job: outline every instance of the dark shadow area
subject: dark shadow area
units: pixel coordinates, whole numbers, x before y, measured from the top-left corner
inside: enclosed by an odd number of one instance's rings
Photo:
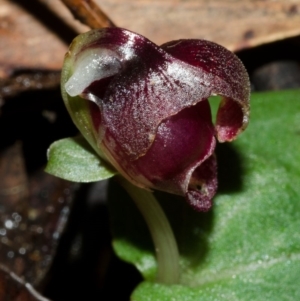
[[[83,184],[78,191],[72,212],[68,222],[67,228],[60,242],[55,259],[53,264],[45,291],[45,295],[53,300],[57,301],[74,300],[128,300],[130,294],[134,288],[141,280],[141,276],[133,266],[119,260],[114,254],[111,247],[111,238],[107,208],[104,200],[99,199],[95,202],[91,203],[89,199],[91,185]]]
[[[276,41],[272,43],[265,44],[260,46],[248,49],[243,50],[236,53],[239,58],[241,59],[250,75],[251,75],[253,71],[257,68],[274,61],[288,60],[292,60],[299,61],[300,40],[299,36],[279,41]]]
[[[10,0],[21,6],[53,32],[68,44],[72,41],[77,34],[74,30],[68,27],[66,23],[59,18],[44,5],[37,1],[12,0]]]
[[[299,57],[300,45],[300,36],[290,38],[279,41],[240,51],[236,53],[240,59],[241,59],[249,73],[253,91],[266,91],[270,90],[293,89],[300,87],[300,61]]]
[[[33,172],[38,168],[44,165],[47,159],[46,156],[47,150],[51,143],[59,139],[77,134],[77,130],[72,123],[61,98],[59,88],[52,90],[48,90],[25,92],[16,97],[9,99],[1,109],[2,112],[0,120],[0,133],[1,137],[0,144],[0,148],[4,148],[12,144],[18,140],[22,142],[23,149],[26,167],[29,173]],[[52,119],[47,116],[47,113],[54,118]]]
[[[153,251],[154,249],[150,233],[144,220],[133,201],[124,189],[116,181],[110,180],[108,188],[108,205],[110,216],[110,222],[113,227],[113,232],[116,238],[121,239],[125,239],[131,242],[139,248],[143,250],[149,250]]]
[[[217,143],[216,153],[218,165],[218,194],[227,193],[237,192],[243,190],[242,174],[244,173],[241,156],[235,146],[230,143]]]

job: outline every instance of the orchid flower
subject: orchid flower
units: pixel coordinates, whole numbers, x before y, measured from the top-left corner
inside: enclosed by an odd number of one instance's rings
[[[102,159],[109,163],[124,177],[136,186],[149,190],[156,189],[183,196],[192,207],[200,211],[207,211],[211,206],[213,197],[217,188],[217,165],[214,153],[216,142],[232,141],[247,127],[249,116],[249,78],[243,65],[235,55],[221,46],[204,40],[189,39],[172,41],[158,46],[139,34],[120,28],[105,28],[90,31],[79,36],[72,43],[65,59],[62,75],[62,93],[67,108],[75,124]],[[208,98],[213,95],[221,95],[221,100],[214,126]]]

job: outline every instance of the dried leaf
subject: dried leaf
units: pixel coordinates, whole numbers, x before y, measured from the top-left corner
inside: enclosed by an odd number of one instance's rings
[[[234,51],[255,46],[300,34],[300,4],[298,0],[261,1],[253,0],[236,1],[232,0],[215,0],[211,1],[199,0],[167,0],[163,1],[133,0],[124,1],[120,0],[96,0],[105,13],[119,26],[138,32],[159,45],[166,41],[183,38],[202,38],[216,42]],[[30,2],[2,0],[0,6],[0,78],[6,77],[17,69],[40,69],[57,70],[61,68],[63,57],[67,49],[67,45],[77,33],[87,31],[88,28],[75,19],[64,5],[58,0],[42,0]]]
[[[183,38],[201,38],[213,41],[218,43],[233,51],[239,50],[278,40],[289,37],[295,36],[300,34],[300,4],[298,0],[280,0],[276,1],[270,0],[261,1],[253,0],[245,0],[241,1],[231,0],[215,0],[211,1],[201,0],[166,0],[162,1],[136,0],[97,0],[103,9],[117,25],[138,32],[158,44],[161,44],[167,41]]]

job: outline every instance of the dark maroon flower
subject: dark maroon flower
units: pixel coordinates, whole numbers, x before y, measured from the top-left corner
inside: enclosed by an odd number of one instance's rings
[[[221,46],[204,40],[178,40],[167,43],[159,47],[140,35],[120,28],[107,28],[91,31],[79,36],[74,40],[66,57],[62,77],[62,88],[64,100],[75,123],[87,139],[103,158],[116,168],[123,176],[136,185],[148,189],[157,189],[180,195],[184,195],[189,204],[198,210],[204,211],[209,209],[217,187],[216,160],[214,153],[216,138],[221,142],[233,140],[247,126],[249,114],[249,79],[244,67],[236,56]],[[215,127],[213,126],[208,98],[212,95],[222,96]]]

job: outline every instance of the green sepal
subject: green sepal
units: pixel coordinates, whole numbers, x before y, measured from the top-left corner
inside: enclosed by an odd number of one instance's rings
[[[88,183],[107,179],[114,176],[117,173],[102,159],[95,152],[83,136],[78,136],[80,137],[66,138],[55,142],[48,148],[48,162],[45,171],[53,175],[70,181]]]

